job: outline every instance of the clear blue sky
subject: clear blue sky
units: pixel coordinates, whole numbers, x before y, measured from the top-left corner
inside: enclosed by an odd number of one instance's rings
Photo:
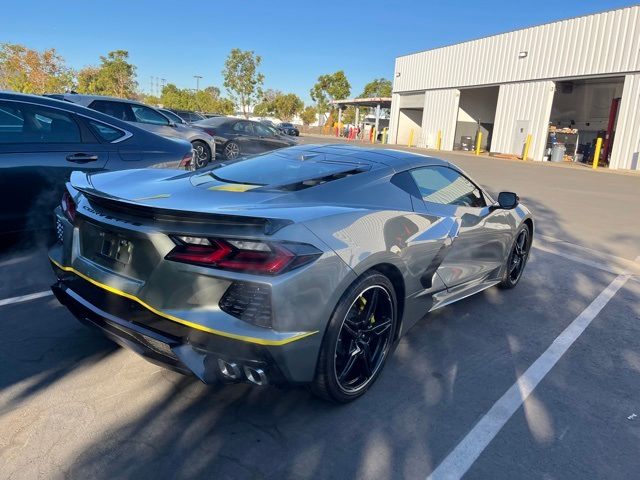
[[[0,42],[18,43],[37,49],[55,47],[73,69],[98,63],[99,56],[116,49],[128,49],[132,63],[137,65],[138,80],[142,90],[149,91],[151,75],[164,78],[180,87],[195,88],[194,74],[202,75],[201,86],[214,85],[222,88],[221,70],[228,52],[234,47],[254,51],[263,57],[262,71],[266,77],[265,87],[296,93],[309,103],[309,90],[319,75],[343,69],[352,85],[352,95],[358,95],[369,80],[379,77],[392,78],[395,56],[561,19],[632,5],[638,2],[615,0],[563,0],[552,2],[512,0],[432,1],[307,1],[193,0],[65,1],[61,2],[21,0],[4,5],[0,17]]]

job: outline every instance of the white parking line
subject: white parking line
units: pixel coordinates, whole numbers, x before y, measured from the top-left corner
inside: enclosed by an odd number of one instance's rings
[[[25,295],[21,296],[13,297],[1,300],[0,301],[0,307],[12,304],[20,303],[52,295],[52,291],[48,290],[47,291],[43,291]]]
[[[618,276],[573,320],[548,348],[518,379],[509,389],[491,408],[445,459],[438,466],[429,476],[427,480],[459,479],[464,475],[497,434],[564,354],[586,329],[592,321],[631,276],[624,274]]]

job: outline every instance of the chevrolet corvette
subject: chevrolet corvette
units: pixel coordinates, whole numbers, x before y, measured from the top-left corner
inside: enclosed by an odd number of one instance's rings
[[[401,151],[330,145],[304,145],[278,150],[242,160],[224,162],[204,171],[133,170],[102,173],[73,172],[56,214],[58,241],[48,253],[58,280],[52,288],[58,299],[81,321],[102,331],[107,337],[155,362],[208,383],[245,382],[256,384],[308,384],[315,393],[334,402],[348,402],[361,396],[375,383],[399,338],[427,313],[490,287],[514,288],[525,270],[534,231],[533,217],[514,192],[501,192],[496,200],[455,165],[439,159]]]

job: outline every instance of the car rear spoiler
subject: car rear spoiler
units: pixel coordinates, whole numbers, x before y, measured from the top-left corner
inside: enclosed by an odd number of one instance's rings
[[[134,202],[107,194],[107,193],[96,190],[91,183],[90,177],[82,172],[73,172],[70,181],[70,186],[75,190],[80,192],[85,196],[92,208],[90,209],[94,214],[101,215],[101,211],[105,210],[109,213],[120,213],[131,217],[150,220],[170,224],[206,224],[212,227],[232,228],[247,233],[262,233],[266,235],[272,235],[284,227],[295,222],[289,219],[250,216],[220,213],[193,212],[155,207]]]

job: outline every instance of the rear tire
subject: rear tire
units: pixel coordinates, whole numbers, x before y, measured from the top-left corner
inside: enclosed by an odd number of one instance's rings
[[[313,393],[325,399],[338,403],[347,403],[363,395],[371,386],[379,376],[393,345],[397,322],[397,301],[393,286],[387,277],[379,273],[373,271],[364,275],[349,287],[339,302],[331,318],[322,343],[314,380],[311,387]]]
[[[528,260],[532,239],[529,226],[525,223],[521,227],[515,236],[513,244],[505,266],[502,281],[497,285],[501,288],[506,289],[512,289],[517,285],[522,275]]]

